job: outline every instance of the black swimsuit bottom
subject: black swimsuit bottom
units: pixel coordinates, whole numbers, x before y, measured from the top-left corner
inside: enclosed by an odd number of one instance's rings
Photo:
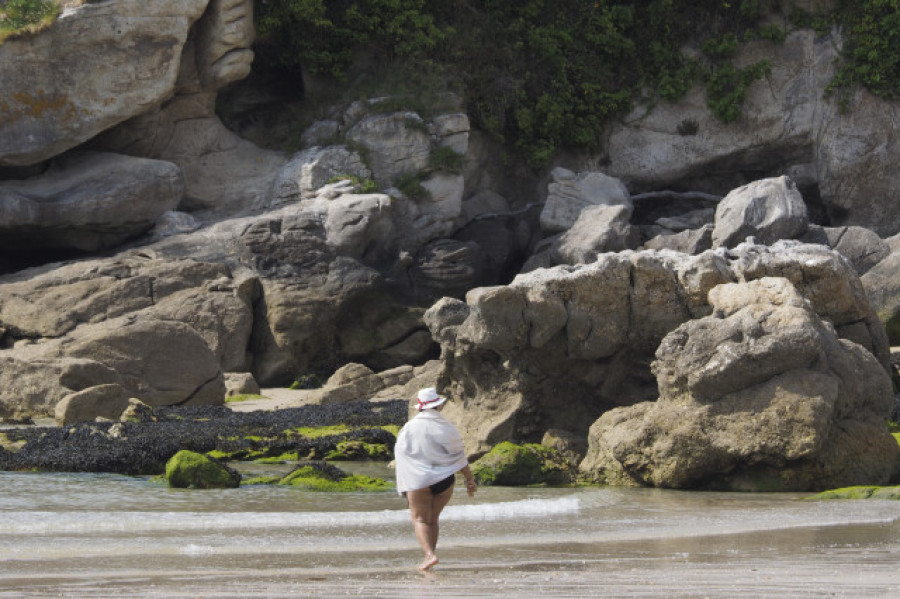
[[[442,480],[437,483],[430,485],[429,488],[433,495],[437,495],[452,487],[455,481],[455,475],[450,475],[450,476]]]

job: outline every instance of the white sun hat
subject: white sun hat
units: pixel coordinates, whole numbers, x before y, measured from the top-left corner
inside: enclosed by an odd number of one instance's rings
[[[419,390],[417,397],[418,406],[417,407],[418,410],[433,409],[443,404],[447,399],[439,396],[435,388],[424,388]]]

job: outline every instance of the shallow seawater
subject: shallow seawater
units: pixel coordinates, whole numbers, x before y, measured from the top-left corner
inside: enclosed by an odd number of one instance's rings
[[[336,596],[718,596],[887,596],[900,594],[900,503],[885,501],[803,502],[797,494],[698,493],[641,489],[535,489],[483,488],[473,500],[459,488],[441,520],[440,564],[428,578],[413,571],[420,557],[404,500],[392,492],[356,494],[314,493],[266,485],[224,490],[173,490],[147,478],[112,475],[0,473],[0,596]],[[353,465],[348,470],[391,478],[391,472],[382,464]]]

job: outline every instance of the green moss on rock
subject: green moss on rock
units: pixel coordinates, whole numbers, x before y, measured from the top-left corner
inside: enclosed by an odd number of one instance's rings
[[[389,460],[391,456],[391,452],[385,444],[379,443],[369,443],[361,441],[344,441],[338,443],[336,449],[330,452],[325,456],[325,460],[332,461],[373,460]]]
[[[900,486],[889,486],[885,487],[877,486],[853,486],[826,491],[805,499],[815,501],[822,500],[849,499],[867,499],[890,500],[900,500]]]
[[[277,484],[298,488],[309,491],[330,492],[348,492],[383,491],[391,489],[392,485],[385,480],[361,475],[350,475],[333,466],[319,463],[301,466],[280,480]]]
[[[279,483],[281,477],[277,476],[273,476],[262,476],[252,477],[245,480],[242,480],[241,485],[243,486],[266,485],[271,485]]]
[[[186,450],[181,450],[166,463],[165,477],[170,488],[234,488],[240,485],[241,476],[237,473],[207,456],[202,454]]]
[[[538,485],[563,485],[572,483],[574,479],[569,465],[563,456],[556,450],[539,444],[529,444],[519,445],[509,442],[503,442],[494,447],[491,451],[473,464],[472,471],[477,482],[481,485],[517,486]]]

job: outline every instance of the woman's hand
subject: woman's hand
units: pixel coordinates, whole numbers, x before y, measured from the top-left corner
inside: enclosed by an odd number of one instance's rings
[[[467,492],[470,497],[474,497],[475,493],[478,487],[474,479],[475,478],[471,478],[466,481],[466,488]]]

